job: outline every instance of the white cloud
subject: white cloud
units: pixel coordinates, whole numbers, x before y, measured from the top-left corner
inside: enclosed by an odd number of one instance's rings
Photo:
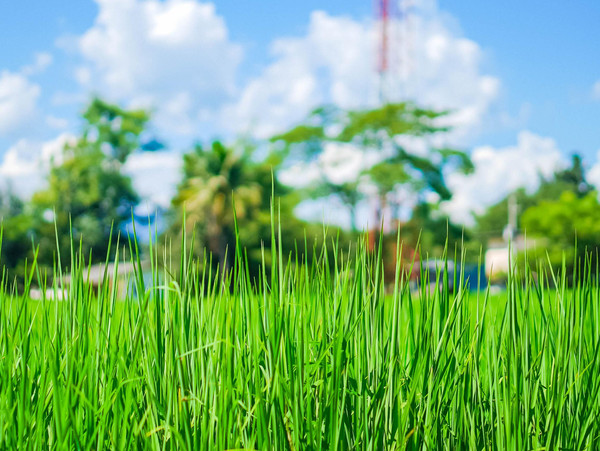
[[[359,149],[352,145],[346,144],[340,144],[332,143],[326,147],[320,159],[324,174],[331,183],[338,184],[342,184],[356,180],[357,176],[368,164],[366,160],[369,155],[367,155]]]
[[[416,99],[419,103],[439,109],[448,109],[453,111],[449,118],[449,123],[455,127],[453,140],[463,143],[471,136],[479,132],[492,105],[499,95],[501,83],[499,79],[482,72],[483,52],[479,45],[455,32],[446,22],[443,15],[434,7],[427,12],[414,17],[414,49],[405,69],[405,89],[409,97]]]
[[[0,71],[0,136],[26,131],[28,125],[33,123],[39,113],[38,108],[38,102],[41,92],[40,86],[29,79],[30,76],[36,75],[44,71],[52,62],[52,55],[44,52],[35,53],[33,63],[23,67],[17,72],[13,72],[6,70]]]
[[[331,142],[326,144],[324,150],[314,161],[299,161],[279,172],[278,177],[281,182],[292,187],[305,187],[323,180],[333,184],[339,185],[357,180],[363,170],[371,167],[382,160],[383,154],[377,151],[369,151],[365,152],[352,144]],[[358,188],[362,190],[368,189],[366,181]]]
[[[16,194],[26,199],[45,186],[46,177],[52,164],[59,164],[62,151],[66,144],[74,144],[76,137],[68,133],[63,133],[53,139],[43,142],[26,139],[21,139],[13,146],[7,150],[0,165],[0,190],[9,188]],[[174,152],[160,151],[158,152],[141,152],[132,154],[128,159],[124,167],[124,172],[132,178],[133,186],[142,199],[142,203],[146,202],[168,208],[181,174],[182,155]]]
[[[333,16],[317,10],[312,14],[306,35],[294,38],[281,38],[274,41],[271,47],[273,60],[260,75],[246,84],[239,101],[225,108],[224,121],[244,127],[263,137],[278,132],[304,117],[310,109],[321,103],[332,103],[351,108],[375,105],[377,100],[378,77],[375,70],[376,50],[377,46],[375,24],[367,21],[358,21],[348,17]],[[448,120],[458,128],[451,138],[460,144],[481,128],[491,105],[499,95],[500,80],[482,72],[483,52],[477,43],[463,37],[448,23],[447,16],[439,11],[433,1],[422,6],[411,18],[412,44],[406,44],[404,51],[397,44],[391,52],[404,52],[403,60],[391,58],[390,76],[388,82],[390,101],[411,98],[421,104],[440,109],[452,109],[453,113]],[[406,25],[395,23],[396,33]],[[393,42],[403,42],[401,36]]]
[[[163,126],[180,133],[198,133],[198,120],[205,116],[204,108],[213,108],[234,93],[236,71],[242,56],[241,47],[230,41],[225,21],[218,16],[212,3],[204,3],[194,0],[97,0],[99,12],[94,25],[78,39],[78,48],[86,63],[76,70],[76,78],[85,87],[100,91],[116,99],[135,105],[155,108],[155,120]]]
[[[65,144],[74,142],[74,136],[64,132],[55,138],[45,142],[34,141],[27,139],[21,139],[13,146],[7,150],[0,166],[0,178],[3,184],[0,189],[11,188],[19,197],[28,198],[35,192],[44,186],[46,175],[53,159],[59,157]]]
[[[72,42],[85,61],[75,70],[75,77],[81,86],[130,105],[152,107],[157,125],[170,134],[190,135],[249,132],[261,137],[280,131],[303,118],[314,107],[324,103],[334,103],[346,109],[377,105],[378,77],[376,73],[377,25],[372,21],[332,15],[322,11],[313,11],[304,36],[275,38],[270,47],[272,60],[257,77],[251,79],[240,88],[235,81],[242,55],[242,48],[230,40],[225,22],[217,13],[214,4],[197,0],[97,0],[99,12],[94,25]],[[458,127],[449,139],[461,144],[482,127],[491,105],[499,95],[500,81],[482,71],[483,53],[479,45],[461,35],[449,15],[438,10],[435,1],[421,0],[411,19],[412,43],[401,47],[400,43],[406,41],[406,24],[394,23],[390,32],[391,51],[390,66],[390,100],[409,98],[433,108],[454,110],[449,120]]]
[[[167,151],[160,151],[158,152],[145,152],[135,153],[130,156],[127,161],[124,168],[124,172],[131,176],[134,188],[142,198],[142,202],[147,201],[155,205],[159,205],[163,207],[168,207],[172,198],[175,193],[176,186],[181,177],[182,156],[178,153]]]
[[[589,183],[595,186],[600,193],[600,148],[596,154],[596,159],[595,163],[591,166],[587,172],[586,176]]]
[[[539,175],[546,177],[550,176],[557,168],[566,164],[564,157],[552,138],[542,137],[528,131],[521,131],[518,136],[516,145],[497,149],[490,146],[476,147],[470,155],[475,166],[475,172],[468,176],[456,173],[448,175],[448,185],[454,194],[452,199],[444,204],[444,209],[454,221],[469,224],[473,223],[472,212],[481,213],[485,207],[501,200],[505,195],[519,187],[524,187],[530,192],[536,189],[539,184]]]
[[[37,115],[37,102],[40,95],[40,87],[36,84],[29,81],[27,77],[21,74],[7,71],[2,71],[0,74],[0,135],[7,135],[23,129]]]
[[[321,177],[321,171],[318,162],[314,161],[309,163],[303,162],[299,162],[283,170],[279,171],[278,176],[279,181],[284,184],[294,188],[302,188],[319,182]]]
[[[52,63],[53,59],[52,55],[46,52],[39,52],[34,55],[34,61],[33,63],[22,68],[21,73],[27,76],[35,75],[41,73]]]
[[[226,109],[224,120],[249,128],[254,132],[263,136],[279,131],[293,121],[301,120],[312,107],[325,102],[333,102],[343,107],[357,107],[365,104],[372,99],[374,92],[372,84],[373,74],[371,59],[373,30],[368,23],[358,22],[348,17],[333,17],[324,12],[318,11],[312,13],[306,36],[296,38],[279,38],[271,44],[271,53],[274,60],[259,77],[249,82],[243,90],[240,100]]]

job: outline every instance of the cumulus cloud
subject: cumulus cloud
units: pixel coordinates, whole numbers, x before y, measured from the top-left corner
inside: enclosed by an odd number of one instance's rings
[[[230,41],[225,21],[216,13],[215,5],[194,0],[97,0],[99,12],[94,25],[78,39],[77,46],[86,63],[76,70],[76,78],[84,87],[105,93],[115,99],[139,106],[155,108],[155,118],[158,123],[179,133],[198,133],[197,123],[207,117],[207,112],[234,93],[236,71],[242,56],[241,47]]]
[[[588,182],[596,187],[596,189],[600,191],[600,148],[596,154],[596,160],[594,164],[590,167],[586,175]]]
[[[272,61],[261,74],[246,85],[239,100],[225,109],[224,119],[252,131],[262,137],[278,131],[303,118],[311,108],[322,103],[334,103],[343,107],[355,108],[376,105],[378,78],[375,70],[376,26],[372,21],[358,21],[349,17],[333,16],[317,10],[311,16],[306,35],[293,38],[281,38],[274,41],[271,47]],[[454,141],[461,142],[481,128],[482,122],[499,93],[500,81],[482,71],[483,52],[477,43],[464,37],[451,26],[433,2],[428,2],[411,16],[412,47],[403,61],[392,60],[388,83],[389,100],[413,99],[422,104],[439,109],[450,109],[454,111],[448,120],[458,128],[453,137]],[[398,22],[395,27],[407,27]]]
[[[0,178],[3,184],[2,189],[10,188],[16,194],[23,198],[28,198],[35,192],[44,186],[45,177],[50,167],[51,162],[61,154],[62,150],[67,143],[73,143],[75,138],[72,134],[64,133],[51,140],[43,142],[26,139],[22,139],[7,150],[0,166]]]
[[[490,108],[499,95],[501,86],[499,79],[484,72],[483,67],[484,54],[479,44],[463,36],[448,20],[446,15],[439,11],[433,1],[426,5],[422,5],[421,12],[413,16],[413,49],[404,61],[403,76],[406,95],[420,103],[439,109],[447,109],[453,111],[447,121],[455,128],[452,138],[454,142],[463,143],[480,131],[486,118],[490,113]]]
[[[484,146],[473,149],[471,157],[476,169],[474,174],[467,176],[456,173],[448,175],[448,184],[454,194],[452,200],[445,203],[444,209],[454,221],[472,225],[473,220],[471,213],[483,213],[484,207],[499,201],[508,193],[520,187],[524,187],[531,192],[536,189],[539,184],[539,175],[547,177],[552,175],[557,168],[566,164],[565,159],[553,138],[539,136],[529,131],[523,131],[518,134],[516,145],[502,148],[494,148],[490,146]]]
[[[45,52],[39,52],[34,55],[34,60],[32,64],[23,67],[21,71],[23,75],[29,76],[34,75],[41,73],[52,63],[53,59],[52,54]]]
[[[169,207],[171,199],[175,193],[176,186],[181,177],[182,156],[176,152],[166,151],[161,151],[157,152],[145,152],[135,153],[130,156],[127,161],[124,168],[124,172],[131,176],[134,188],[138,193],[144,202],[163,207]]]
[[[37,103],[40,95],[40,87],[36,84],[31,82],[24,74],[7,71],[2,71],[0,74],[0,136],[23,130],[30,121],[36,116],[38,109]]]
[[[381,160],[381,155],[377,152],[365,152],[351,143],[326,143],[324,150],[314,161],[300,161],[279,172],[279,180],[286,185],[294,187],[305,187],[323,180],[337,185],[355,181],[363,170],[372,166]]]
[[[225,109],[225,120],[235,119],[230,124],[238,124],[261,136],[267,135],[288,126],[290,122],[300,120],[313,107],[325,102],[332,102],[344,107],[357,107],[373,100],[373,68],[371,62],[374,32],[370,23],[357,21],[348,17],[335,17],[320,11],[312,12],[306,36],[294,38],[281,38],[274,41],[270,50],[273,60],[263,71],[261,75],[248,83],[243,90],[239,101]]]
[[[169,133],[189,135],[249,132],[261,137],[280,131],[303,118],[315,105],[333,103],[345,108],[359,108],[377,105],[378,100],[378,77],[376,72],[377,24],[370,20],[362,20],[315,11],[311,14],[306,32],[302,36],[277,38],[270,45],[271,62],[265,66],[260,74],[240,86],[236,81],[242,57],[242,47],[231,41],[225,21],[217,13],[214,4],[197,0],[97,0],[99,12],[93,26],[75,40],[75,47],[84,61],[73,74],[81,86],[131,105],[151,107],[158,125]],[[421,0],[409,23],[393,22],[390,33],[393,42],[404,42],[409,27],[412,36],[410,45],[394,47],[390,59],[389,101],[409,98],[433,108],[453,110],[448,120],[457,127],[451,139],[460,144],[479,130],[500,90],[500,80],[483,72],[483,52],[477,43],[464,37],[446,13],[440,12],[435,1]]]
[[[39,85],[31,81],[30,77],[40,74],[52,63],[53,59],[51,54],[44,52],[39,52],[34,54],[33,62],[23,67],[18,71],[14,72],[6,70],[0,71],[0,136],[5,135],[10,135],[14,133],[27,131],[27,125],[33,123],[33,120],[37,118],[38,112],[38,103],[41,93],[41,89]]]
[[[69,133],[62,133],[53,139],[46,141],[36,141],[28,139],[22,139],[7,150],[0,165],[0,189],[10,189],[19,196],[25,199],[44,187],[47,174],[52,164],[58,164],[64,148],[66,144],[74,145],[76,137]],[[178,153],[166,151],[157,152],[140,152],[132,154],[128,159],[123,169],[125,173],[131,177],[134,187],[142,199],[142,203],[164,207],[168,207],[180,177],[182,158]]]

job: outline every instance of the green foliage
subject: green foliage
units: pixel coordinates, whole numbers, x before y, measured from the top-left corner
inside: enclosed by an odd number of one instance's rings
[[[349,112],[347,122],[336,140],[357,144],[365,149],[376,150],[386,156],[373,168],[366,169],[370,180],[378,189],[383,199],[399,185],[408,185],[414,192],[421,192],[428,189],[438,194],[443,201],[451,198],[451,193],[445,182],[444,171],[450,168],[467,173],[473,171],[473,166],[467,154],[455,149],[430,147],[427,157],[415,155],[409,152],[396,142],[395,138],[402,135],[421,137],[449,131],[448,127],[436,125],[448,113],[418,108],[412,103],[386,104],[378,109]]]
[[[7,277],[12,280],[15,279],[20,287],[23,285],[27,258],[30,264],[33,256],[32,251],[33,247],[32,240],[33,221],[31,216],[25,212],[25,203],[9,190],[0,195],[0,216],[3,233],[1,243],[1,251],[0,253],[2,266],[7,270]]]
[[[337,196],[348,206],[352,219],[352,229],[356,229],[356,208],[363,196],[358,188],[362,180],[376,188],[382,205],[401,202],[392,194],[400,185],[416,193],[422,193],[427,190],[437,193],[442,201],[450,199],[451,193],[446,184],[444,174],[450,169],[467,173],[473,171],[473,166],[467,154],[455,149],[430,147],[427,157],[412,154],[398,144],[397,137],[404,135],[421,137],[447,132],[450,128],[438,124],[447,113],[424,109],[407,102],[386,105],[372,110],[343,111],[330,107],[319,108],[309,115],[305,123],[271,139],[279,146],[283,159],[314,161],[320,169],[319,182],[305,193],[311,197]],[[352,144],[363,153],[363,165],[355,180],[336,184],[325,172],[319,157],[330,143]],[[375,163],[366,155],[376,153]]]
[[[152,275],[146,282],[134,254],[128,262],[137,269],[122,297],[118,296],[118,283],[105,274],[97,291],[90,289],[85,255],[77,252],[71,266],[69,287],[46,286],[38,271],[31,272],[41,286],[65,297],[60,301],[33,301],[24,296],[13,295],[5,277],[0,284],[0,449],[86,449],[315,450],[450,449],[521,450],[597,449],[600,433],[600,356],[596,349],[600,339],[600,300],[589,265],[575,289],[567,290],[564,278],[557,278],[557,290],[550,291],[544,273],[534,281],[529,270],[509,275],[507,292],[492,297],[489,292],[469,293],[460,274],[452,292],[442,272],[421,278],[436,281],[431,289],[425,283],[414,292],[401,272],[396,271],[390,297],[385,295],[381,255],[367,252],[361,240],[353,259],[340,246],[316,248],[313,263],[304,265],[299,254],[283,254],[279,245],[282,235],[273,224],[273,272],[268,278],[261,271],[255,284],[239,252],[223,282],[207,265],[185,253],[167,256],[164,268],[151,252]],[[181,278],[168,263],[182,258]],[[122,259],[116,258],[114,268],[116,273]]]
[[[60,252],[66,262],[69,255],[70,232],[72,231],[76,241],[81,240],[85,255],[91,252],[92,261],[103,261],[106,257],[107,241],[116,239],[122,222],[131,218],[132,208],[139,199],[132,186],[130,178],[122,173],[122,166],[129,154],[139,147],[139,138],[148,119],[144,111],[126,111],[95,98],[82,116],[87,120],[82,135],[75,143],[66,145],[61,155],[56,158],[48,176],[48,188],[33,195],[32,203],[36,220],[36,238],[40,245],[40,260],[49,264],[53,261],[54,243],[58,239]],[[55,239],[55,227],[59,237]]]
[[[447,216],[440,214],[435,205],[420,203],[414,209],[411,219],[406,223],[401,226],[401,236],[404,242],[413,248],[417,247],[418,242],[421,248],[427,249],[429,258],[438,258],[443,256],[445,250],[449,248],[452,253],[456,249],[461,249],[469,242],[470,238],[469,234],[463,227],[451,222]],[[476,262],[479,255],[479,249],[475,248],[470,251],[467,256],[470,262]]]
[[[402,135],[422,136],[449,131],[448,127],[436,125],[436,120],[448,114],[446,111],[440,112],[420,108],[409,102],[387,104],[378,108],[369,110],[351,111],[347,113],[347,121],[338,137],[339,141],[352,142],[358,142],[364,146],[381,146],[391,137]]]
[[[122,164],[126,161],[127,157],[140,146],[139,138],[144,130],[149,119],[148,113],[143,110],[124,110],[117,105],[109,104],[98,98],[94,98],[82,116],[87,123],[84,133],[84,139],[89,142],[89,137],[93,134],[93,141],[103,147],[109,146],[108,155]]]
[[[233,205],[235,200],[235,210],[239,227],[239,239],[246,251],[254,274],[258,269],[263,247],[269,250],[270,242],[271,213],[270,208],[273,193],[281,199],[278,210],[289,219],[281,223],[286,235],[285,249],[290,250],[294,248],[295,239],[302,238],[302,224],[293,217],[292,211],[295,203],[293,194],[289,193],[273,176],[273,168],[268,161],[255,161],[252,157],[252,149],[241,142],[229,148],[216,140],[208,149],[198,145],[190,152],[184,155],[183,177],[172,203],[174,219],[169,231],[175,242],[180,242],[184,229],[190,242],[194,238],[194,252],[197,257],[203,255],[205,250],[212,254],[222,270],[231,267],[236,241],[236,232]]]
[[[573,276],[577,264],[582,268],[582,263],[587,257],[595,266],[600,245],[600,204],[598,200],[598,195],[595,191],[591,191],[583,197],[579,197],[571,191],[566,191],[556,200],[549,200],[543,201],[525,211],[522,220],[523,227],[528,237],[540,239],[537,251],[530,251],[529,257],[539,259],[543,264],[547,261],[557,269],[563,267],[563,258],[565,258],[564,267],[569,277]]]
[[[535,206],[544,201],[557,200],[563,192],[572,192],[578,197],[585,197],[593,188],[587,181],[580,156],[574,153],[571,166],[563,170],[558,170],[547,180],[540,175],[540,185],[535,193],[529,194],[521,187],[510,194],[514,195],[519,208],[517,217],[519,230],[523,228],[522,219],[522,214],[531,207]],[[489,238],[501,236],[507,221],[508,212],[509,194],[502,200],[488,208],[484,214],[475,216],[476,224],[474,235],[484,241]]]
[[[572,154],[572,160],[571,167],[564,170],[560,170],[555,173],[555,179],[556,185],[561,186],[563,191],[571,191],[577,194],[578,197],[582,197],[594,190],[593,186],[589,184],[586,178],[581,158],[578,154]],[[542,189],[544,188],[544,184],[542,184]]]
[[[484,242],[491,238],[501,237],[504,229],[507,224],[509,199],[509,195],[497,203],[489,207],[483,214],[475,216],[476,224],[474,228],[474,235]],[[519,188],[510,194],[515,196],[515,200],[518,206],[518,213],[517,217],[519,230],[521,230],[521,220],[522,212],[528,208],[537,204],[538,200],[535,195],[528,194],[524,188]]]

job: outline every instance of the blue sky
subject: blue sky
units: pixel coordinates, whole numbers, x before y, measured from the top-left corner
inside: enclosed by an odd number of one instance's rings
[[[507,108],[515,110],[525,103],[531,104],[531,109],[526,126],[534,132],[554,137],[565,151],[577,150],[592,159],[600,146],[600,129],[597,125],[600,114],[600,103],[590,96],[591,88],[600,77],[600,2],[591,0],[570,2],[533,0],[529,1],[506,0],[501,2],[484,2],[457,0],[442,0],[439,5],[457,18],[465,35],[479,43],[486,52],[491,71],[503,80]],[[481,137],[480,141],[507,145],[512,137],[508,132],[496,137]]]
[[[28,0],[20,2],[0,2],[0,160],[0,175],[26,194],[43,183],[44,163],[79,127],[78,113],[93,92],[125,105],[150,107],[154,112],[153,132],[169,142],[171,155],[183,150],[195,140],[246,132],[265,137],[298,121],[313,105],[333,101],[347,107],[371,106],[376,98],[375,54],[376,38],[372,1],[345,0],[296,2],[168,0],[113,0],[83,1]],[[592,181],[600,181],[598,118],[600,114],[600,2],[529,1],[480,2],[472,0],[418,0],[413,10],[410,50],[394,41],[392,45],[409,62],[396,66],[404,91],[421,103],[455,110],[455,133],[446,138],[449,143],[468,149],[480,166],[471,180],[454,177],[450,182],[458,193],[448,211],[481,209],[510,189],[523,185],[533,189],[537,173],[550,174],[575,149],[585,157]],[[129,169],[140,187],[148,188],[147,197],[156,202],[166,202],[167,194],[158,199],[147,174],[171,170],[165,177],[171,190],[179,169],[174,156],[139,156]],[[477,198],[466,191],[496,178]],[[522,171],[515,174],[515,163],[524,160]],[[337,174],[353,172],[337,164]],[[495,168],[492,178],[484,165]]]

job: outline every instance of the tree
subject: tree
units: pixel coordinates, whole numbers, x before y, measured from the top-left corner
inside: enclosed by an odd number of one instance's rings
[[[25,210],[25,203],[13,193],[10,188],[0,194],[0,218],[2,230],[2,238],[1,261],[2,267],[8,271],[8,277],[12,280],[16,280],[19,286],[22,286],[25,275],[25,264],[28,259],[30,264],[33,257],[32,248],[32,230],[33,224],[32,217]]]
[[[438,125],[440,119],[448,113],[419,108],[411,102],[384,105],[372,110],[344,111],[330,107],[318,109],[311,113],[305,123],[272,138],[272,142],[279,143],[284,159],[317,161],[320,182],[310,195],[333,195],[344,200],[350,209],[352,220],[352,228],[356,229],[356,208],[363,195],[358,189],[360,182],[365,183],[375,188],[379,202],[377,223],[389,204],[396,213],[404,200],[398,196],[398,188],[403,187],[409,192],[422,194],[427,191],[435,192],[442,201],[450,199],[451,193],[445,182],[445,173],[449,168],[467,173],[473,171],[473,166],[467,154],[459,150],[442,147],[428,146],[427,155],[418,155],[409,151],[401,144],[400,137],[405,136],[424,138],[449,131],[448,127]],[[361,155],[358,172],[353,180],[336,184],[328,174],[322,159],[327,147],[332,144],[350,145],[359,150]]]
[[[106,154],[111,164],[115,165],[115,163],[124,164],[129,155],[141,146],[140,139],[149,119],[148,113],[144,110],[126,110],[116,105],[108,103],[98,98],[94,98],[82,116],[86,122],[82,140],[88,144],[92,143]]]
[[[56,158],[48,176],[48,188],[33,195],[32,203],[36,212],[37,223],[36,230],[40,245],[41,260],[50,264],[53,260],[55,247],[54,232],[55,225],[58,233],[59,249],[64,262],[69,255],[71,230],[75,244],[81,240],[84,255],[91,253],[92,261],[101,261],[106,258],[109,239],[115,242],[122,223],[130,218],[132,209],[139,200],[133,188],[130,178],[122,173],[122,167],[128,157],[140,144],[140,136],[149,118],[148,114],[141,110],[126,110],[94,98],[83,115],[85,122],[82,134],[74,144],[66,145],[61,154]]]
[[[453,257],[452,252],[456,249],[460,249],[470,238],[462,226],[455,224],[446,216],[438,213],[436,206],[425,203],[419,203],[414,208],[411,218],[401,227],[401,235],[404,240],[409,243],[415,243],[419,242],[421,249],[426,250],[430,257],[441,257],[445,249],[450,253],[450,257]],[[468,255],[469,258],[477,258],[479,255]]]
[[[562,186],[564,191],[572,191],[580,198],[585,196],[594,190],[593,186],[587,181],[581,157],[576,153],[571,156],[572,163],[570,167],[566,169],[557,171],[554,176],[555,180],[555,185]],[[542,184],[542,190],[544,185]]]
[[[565,192],[571,192],[580,198],[584,197],[594,189],[587,181],[580,155],[574,154],[571,161],[571,166],[565,169],[556,170],[551,177],[545,178],[540,174],[540,184],[537,190],[529,195],[524,188],[519,188],[508,195],[497,203],[489,207],[484,214],[475,216],[476,223],[474,234],[481,240],[486,240],[491,237],[501,236],[507,222],[509,198],[512,194],[518,206],[517,223],[518,230],[522,230],[522,213],[543,201],[556,200]]]
[[[480,215],[475,215],[475,226],[473,232],[476,237],[481,241],[486,241],[491,238],[502,237],[505,226],[506,227],[508,219],[509,197],[512,195],[518,207],[517,222],[517,228],[521,231],[521,217],[523,211],[532,206],[536,205],[537,201],[534,195],[528,194],[524,188],[518,188],[500,201],[495,204],[488,207],[484,213]]]
[[[173,199],[173,221],[168,233],[173,237],[180,237],[185,229],[190,238],[194,233],[194,253],[199,256],[206,250],[214,256],[222,271],[226,271],[231,265],[236,243],[233,202],[235,202],[235,213],[239,226],[239,241],[246,250],[252,269],[256,269],[261,259],[261,245],[268,249],[270,244],[271,215],[270,211],[272,194],[281,200],[282,216],[286,218],[281,224],[286,238],[284,249],[291,249],[290,239],[301,235],[300,223],[294,219],[292,211],[293,201],[288,192],[273,176],[273,160],[269,159],[258,162],[252,159],[252,148],[241,143],[228,147],[215,140],[208,149],[198,144],[188,153],[184,155],[183,178]],[[185,216],[185,227],[182,221]]]
[[[560,269],[564,258],[568,277],[573,275],[576,265],[580,265],[585,258],[589,259],[592,269],[596,268],[600,243],[600,205],[597,192],[593,191],[588,192],[585,196],[579,197],[573,191],[565,191],[558,199],[541,201],[538,205],[528,208],[524,213],[522,219],[522,225],[529,238],[536,239],[537,251],[529,251],[531,261],[544,265],[548,261],[556,269]]]

